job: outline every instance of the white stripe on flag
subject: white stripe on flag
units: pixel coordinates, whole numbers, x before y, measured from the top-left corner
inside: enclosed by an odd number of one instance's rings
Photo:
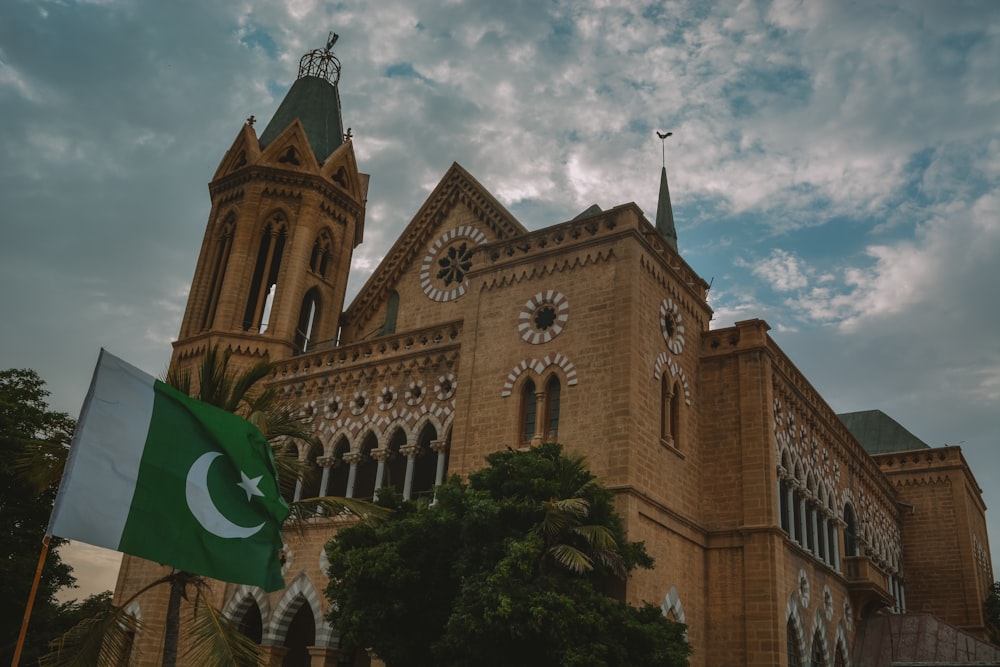
[[[153,408],[154,393],[153,388],[154,378],[102,349],[88,395],[83,406],[66,467],[50,520],[49,534],[117,550],[130,508]]]

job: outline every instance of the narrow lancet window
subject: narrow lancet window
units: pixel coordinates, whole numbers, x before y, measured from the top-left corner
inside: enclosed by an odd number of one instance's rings
[[[269,302],[274,298],[281,261],[288,234],[287,220],[280,213],[273,216],[267,223],[262,232],[257,258],[251,281],[251,285],[244,317],[243,327],[245,331],[257,330],[262,332],[266,327]]]

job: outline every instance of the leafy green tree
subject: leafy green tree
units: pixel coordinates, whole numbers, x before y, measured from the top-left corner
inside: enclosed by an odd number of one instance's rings
[[[40,451],[64,450],[72,436],[74,421],[65,414],[49,411],[46,399],[49,394],[44,383],[33,370],[10,369],[0,372],[0,571],[0,598],[6,602],[0,627],[0,664],[10,664],[16,643],[57,488],[58,477],[38,487],[20,471],[22,461]],[[22,659],[24,665],[33,662],[43,653],[49,640],[57,634],[61,607],[55,600],[56,591],[75,583],[70,567],[61,560],[58,549],[64,540],[53,539],[42,573]],[[38,460],[46,467],[62,466],[50,456],[39,456]]]
[[[348,648],[369,648],[390,667],[444,665],[607,666],[686,665],[690,650],[683,625],[669,621],[653,605],[635,607],[615,598],[630,571],[653,566],[641,543],[628,542],[610,495],[586,468],[581,458],[564,455],[558,444],[546,444],[525,452],[506,451],[489,455],[487,468],[471,475],[467,484],[454,477],[438,488],[434,504],[402,502],[390,489],[380,494],[379,502],[395,510],[388,520],[377,524],[360,524],[341,530],[327,548],[331,580],[326,593],[332,603],[329,617]]]
[[[1000,582],[995,582],[990,588],[985,599],[983,608],[984,612],[984,621],[992,642],[1000,646]]]

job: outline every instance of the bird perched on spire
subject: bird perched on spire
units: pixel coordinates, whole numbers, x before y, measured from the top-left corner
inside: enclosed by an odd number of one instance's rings
[[[668,137],[672,136],[672,132],[660,133],[662,132],[656,131],[657,136],[662,140]]]

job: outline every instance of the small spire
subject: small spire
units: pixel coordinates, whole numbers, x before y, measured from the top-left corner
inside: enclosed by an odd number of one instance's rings
[[[672,136],[672,132],[661,133],[657,130],[657,135],[661,141],[661,149],[663,164],[661,171],[661,176],[655,226],[660,235],[666,240],[668,244],[676,253],[677,249],[677,237],[670,198],[665,165],[665,139]]]

